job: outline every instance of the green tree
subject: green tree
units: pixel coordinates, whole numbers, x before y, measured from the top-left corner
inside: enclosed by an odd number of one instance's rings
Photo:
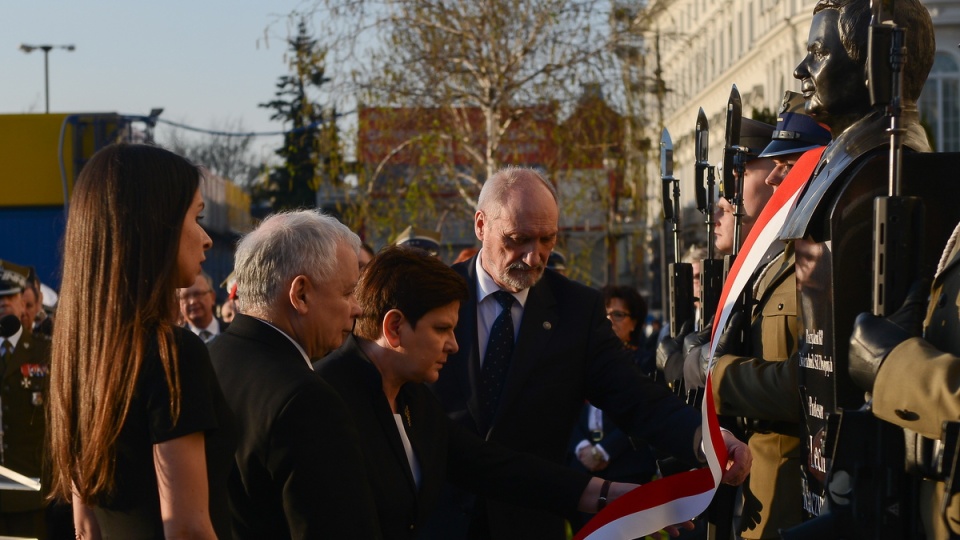
[[[291,73],[280,77],[276,85],[275,99],[258,106],[273,110],[271,119],[283,122],[288,128],[281,147],[274,152],[282,159],[282,164],[272,170],[264,183],[254,189],[254,198],[261,204],[265,203],[274,211],[315,206],[316,193],[322,182],[340,183],[341,154],[335,119],[335,110],[326,111],[316,102],[320,89],[331,80],[325,74],[326,49],[310,36],[305,19],[301,18],[296,36],[287,40],[290,55],[288,63]]]

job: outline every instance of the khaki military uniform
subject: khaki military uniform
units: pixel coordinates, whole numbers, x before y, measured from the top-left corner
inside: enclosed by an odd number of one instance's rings
[[[3,367],[3,374],[0,383],[0,411],[2,415],[3,441],[2,465],[31,478],[40,478],[45,449],[44,443],[45,427],[45,404],[48,396],[49,382],[50,345],[48,337],[23,332],[12,355]],[[1,490],[0,495],[0,512],[6,520],[8,514],[36,511],[41,524],[44,505],[41,492]]]
[[[943,421],[960,421],[960,241],[948,258],[948,263],[934,281],[925,326],[925,338],[912,338],[895,347],[883,362],[876,378],[873,395],[873,412],[877,417],[907,429],[910,436],[914,434],[931,439],[940,439]],[[939,510],[943,489],[943,483],[925,479],[921,488],[921,513],[928,539],[947,539],[949,535]],[[948,512],[951,520],[960,524],[960,501],[954,499]]]
[[[714,399],[718,414],[748,418],[754,421],[758,429],[747,441],[753,455],[752,472],[743,486],[743,510],[739,529],[741,537],[750,539],[779,538],[778,529],[799,524],[802,520],[801,466],[805,455],[801,442],[803,417],[798,390],[796,361],[788,361],[797,351],[797,296],[794,253],[790,244],[760,275],[756,284],[754,297],[758,302],[753,314],[751,329],[751,357],[726,355],[719,358],[712,373]]]

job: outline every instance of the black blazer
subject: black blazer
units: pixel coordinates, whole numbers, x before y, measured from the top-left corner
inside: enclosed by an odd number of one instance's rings
[[[428,516],[434,511],[445,479],[467,490],[495,498],[567,515],[575,511],[581,494],[591,477],[521,453],[510,451],[494,443],[487,443],[451,421],[430,391],[422,384],[408,383],[401,388],[397,398],[397,408],[420,467],[421,481],[418,490],[411,472],[392,411],[382,388],[381,375],[362,350],[357,340],[351,336],[342,347],[315,364],[318,373],[341,394],[360,433],[361,448],[375,498],[383,537],[387,539],[408,539],[417,537]]]
[[[234,470],[229,487],[234,537],[238,539],[289,538],[379,538],[375,507],[361,459],[357,432],[339,395],[311,369],[296,346],[278,330],[252,317],[238,314],[226,332],[209,344],[211,359],[227,401],[235,415],[240,434]]]
[[[564,463],[568,442],[584,401],[588,400],[609,414],[615,422],[631,435],[650,442],[660,449],[693,464],[698,463],[693,436],[700,424],[700,415],[664,387],[643,376],[633,364],[631,352],[624,349],[605,316],[605,306],[601,293],[548,269],[538,283],[530,288],[513,356],[494,421],[488,433],[477,433],[478,405],[475,390],[480,368],[477,338],[476,257],[452,267],[468,281],[469,299],[461,305],[456,333],[460,351],[450,357],[438,381],[432,387],[451,418],[479,435],[513,449],[528,452],[559,464]],[[492,501],[483,501],[485,516],[474,515],[472,519],[496,538],[548,538],[552,535],[562,537],[562,522],[555,517]],[[464,536],[461,532],[446,531],[442,534]]]

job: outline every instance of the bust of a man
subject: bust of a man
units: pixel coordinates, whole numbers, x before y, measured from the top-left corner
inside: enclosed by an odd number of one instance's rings
[[[821,203],[833,184],[846,176],[847,171],[859,158],[872,151],[880,151],[889,144],[890,137],[886,130],[890,124],[883,107],[871,105],[867,82],[868,39],[871,15],[869,0],[820,0],[815,7],[807,44],[807,53],[795,69],[794,77],[800,80],[807,113],[831,130],[832,142],[823,154],[805,193],[785,225],[781,235],[784,240],[804,238],[809,235],[818,236],[816,215],[824,208]],[[932,21],[926,8],[917,0],[897,0],[894,4],[894,21],[906,30],[907,57],[903,69],[903,77],[900,124],[904,130],[903,143],[907,149],[924,153],[931,150],[926,134],[919,122],[916,104],[933,62],[935,47]]]
[[[806,111],[819,122],[829,126],[835,139],[854,123],[873,112],[866,83],[867,77],[868,36],[871,16],[869,0],[820,0],[815,7],[807,45],[807,54],[795,69],[794,77],[801,81],[801,89],[807,101]],[[933,63],[935,44],[932,21],[926,8],[918,0],[897,0],[894,4],[894,21],[906,30],[907,61],[904,66],[902,94],[904,109],[914,109],[925,81]]]

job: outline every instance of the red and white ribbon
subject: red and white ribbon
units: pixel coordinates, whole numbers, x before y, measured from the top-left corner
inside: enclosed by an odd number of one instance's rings
[[[709,505],[722,476],[721,463],[726,465],[727,453],[715,412],[711,376],[708,372],[701,411],[702,423],[708,428],[703,432],[704,452],[709,467],[689,471],[666,477],[641,486],[615,500],[599,513],[578,532],[574,540],[630,540],[654,533],[668,526],[684,522],[701,514]],[[710,372],[715,364],[714,354],[720,333],[716,330],[724,328],[740,295],[761,263],[770,246],[779,241],[778,236],[801,190],[810,176],[824,150],[820,148],[807,152],[799,159],[765,206],[745,241],[724,284],[710,346]]]

